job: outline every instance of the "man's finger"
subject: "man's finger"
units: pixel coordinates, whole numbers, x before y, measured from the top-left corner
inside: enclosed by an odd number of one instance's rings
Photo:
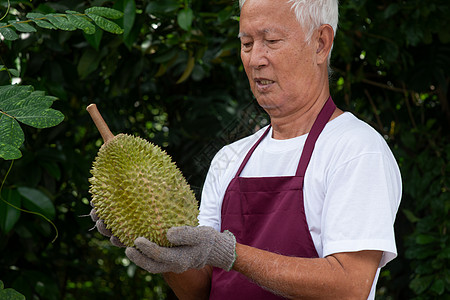
[[[161,273],[170,272],[169,266],[166,264],[157,262],[149,258],[138,250],[134,248],[130,247],[128,247],[125,251],[127,257],[132,261],[138,266],[144,269],[150,273],[156,274]]]
[[[126,246],[115,236],[111,236],[110,239],[111,244],[117,247],[121,248],[125,248]]]
[[[102,220],[98,219],[96,222],[96,227],[99,232],[103,235],[109,237],[113,234],[111,232],[108,228],[107,230],[105,223]]]
[[[91,213],[89,214],[93,222],[95,222],[99,219],[97,214],[96,213],[95,209],[93,209],[89,212]]]
[[[136,248],[149,258],[153,259],[153,260],[162,262],[167,261],[167,252],[171,249],[166,247],[162,247],[152,242],[147,239],[142,237],[138,237],[134,242]]]

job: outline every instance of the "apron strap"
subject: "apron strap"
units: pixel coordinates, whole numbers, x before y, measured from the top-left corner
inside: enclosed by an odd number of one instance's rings
[[[270,124],[263,134],[258,140],[252,147],[248,152],[246,156],[240,166],[235,176],[235,178],[239,177],[243,169],[247,163],[255,149],[259,145],[262,140],[268,133],[270,130],[271,126]]]
[[[314,123],[308,135],[300,160],[299,165],[297,169],[296,176],[304,176],[312,154],[317,139],[324,127],[331,117],[334,112],[336,108],[335,104],[330,96],[324,106],[321,110]],[[247,163],[256,148],[267,134],[270,130],[271,126],[270,124],[263,134],[248,152],[236,173],[235,178],[239,177],[243,169]]]
[[[321,110],[310,131],[306,140],[305,145],[303,149],[296,174],[296,176],[304,177],[306,170],[310,160],[317,140],[320,134],[334,112],[336,108],[335,104],[330,96],[325,104]]]

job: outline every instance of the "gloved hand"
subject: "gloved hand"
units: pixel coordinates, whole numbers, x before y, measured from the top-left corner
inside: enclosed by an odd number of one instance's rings
[[[110,230],[106,228],[106,226],[102,220],[100,219],[96,213],[95,209],[93,208],[89,214],[92,220],[96,223],[95,227],[97,228],[98,232],[105,236],[110,238],[110,242],[116,247],[125,248],[126,246],[122,243],[120,241],[117,237],[113,236]]]
[[[137,248],[129,247],[126,250],[127,257],[137,265],[151,273],[164,273],[168,272],[181,273],[191,268],[199,269],[207,265],[221,268],[227,271],[231,270],[236,258],[235,248],[236,242],[235,236],[230,231],[219,232],[210,227],[204,226],[196,227],[184,226],[170,228],[167,233],[167,238],[176,247],[161,247],[145,238],[141,237],[137,238],[134,243]]]

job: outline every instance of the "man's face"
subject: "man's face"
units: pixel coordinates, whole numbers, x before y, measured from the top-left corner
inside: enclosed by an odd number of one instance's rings
[[[260,105],[268,112],[271,117],[281,117],[303,108],[310,102],[316,100],[316,90],[318,70],[315,60],[315,50],[313,41],[309,44],[305,42],[305,35],[297,20],[293,11],[286,0],[247,0],[241,10],[240,23],[241,57],[252,91]]]

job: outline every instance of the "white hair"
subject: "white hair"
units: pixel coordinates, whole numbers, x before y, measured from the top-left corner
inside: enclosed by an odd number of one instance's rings
[[[310,42],[315,30],[324,24],[329,24],[333,29],[335,36],[337,29],[339,15],[338,12],[338,0],[285,0],[292,5],[291,8],[292,8],[300,25],[305,32],[305,41],[309,43]],[[244,4],[245,0],[239,0],[239,5],[241,9]],[[329,63],[331,54],[331,50],[328,59],[328,65]]]

